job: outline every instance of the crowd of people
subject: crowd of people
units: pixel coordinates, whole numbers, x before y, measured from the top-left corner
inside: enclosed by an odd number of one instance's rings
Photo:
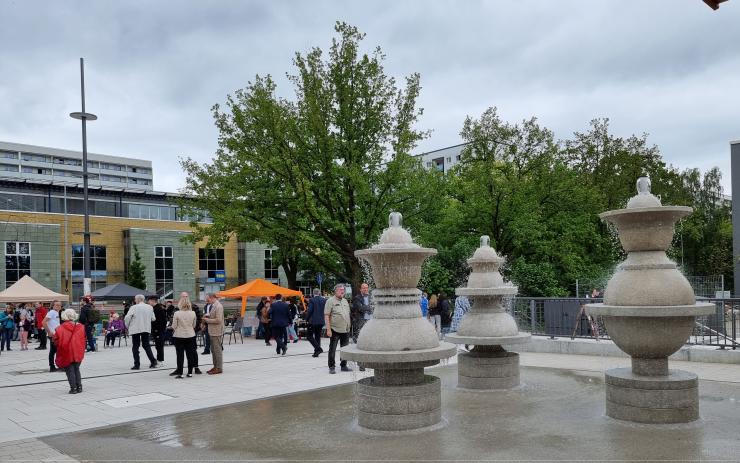
[[[82,392],[80,366],[86,353],[96,352],[99,324],[103,325],[104,348],[113,348],[124,337],[130,337],[133,360],[132,371],[142,368],[140,350],[144,351],[150,368],[158,368],[165,361],[165,343],[171,343],[175,349],[175,367],[169,374],[177,379],[200,374],[197,338],[202,337],[204,349],[201,355],[211,355],[213,367],[205,373],[215,375],[223,373],[223,340],[225,325],[224,309],[215,294],[207,294],[203,309],[191,301],[188,292],[181,292],[179,300],[162,302],[155,296],[136,295],[132,304],[124,303],[122,316],[115,310],[110,311],[105,324],[93,298],[86,296],[80,300],[79,313],[71,308],[64,309],[61,301],[53,301],[48,308],[42,303],[9,305],[0,314],[0,351],[11,350],[11,341],[19,341],[19,350],[29,350],[29,340],[35,338],[38,342],[37,350],[48,350],[49,372],[66,371],[71,395]],[[321,340],[324,336],[329,339],[327,364],[330,375],[337,373],[336,358],[337,348],[356,342],[363,327],[373,316],[373,307],[368,283],[362,283],[359,292],[350,300],[345,297],[345,284],[335,285],[333,294],[323,295],[317,287],[306,300],[300,297],[283,298],[281,294],[261,298],[255,313],[256,339],[263,339],[267,346],[275,345],[276,355],[287,355],[289,344],[299,342],[299,328],[313,348],[313,357],[319,357],[324,351]],[[454,310],[445,294],[424,294],[421,298],[419,307],[422,316],[428,319],[441,338],[444,327],[455,331],[463,315],[471,308],[466,297],[455,298]],[[344,359],[339,362],[340,372],[353,371]]]

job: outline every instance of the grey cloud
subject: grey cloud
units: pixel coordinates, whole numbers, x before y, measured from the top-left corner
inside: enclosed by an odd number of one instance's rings
[[[67,2],[15,0],[0,3],[0,103],[0,139],[76,149],[80,146],[79,126],[66,115],[79,107],[78,56],[87,57],[88,108],[101,116],[89,130],[91,151],[145,157],[155,161],[155,188],[172,191],[185,183],[175,162],[181,154],[206,162],[216,149],[216,135],[209,108],[259,74],[273,74],[283,95],[292,97],[292,90],[285,80],[294,52],[329,44],[336,19],[351,22],[367,33],[367,50],[379,44],[387,55],[386,70],[399,79],[417,70],[422,76],[421,105],[426,109],[419,127],[434,130],[431,138],[421,143],[420,149],[432,149],[460,142],[458,133],[465,115],[478,115],[489,106],[498,105],[503,118],[514,121],[535,115],[561,139],[585,128],[593,117],[611,117],[613,130],[620,135],[648,132],[668,161],[682,168],[720,166],[726,174],[725,183],[729,188],[729,140],[740,138],[738,110],[740,103],[740,27],[740,0],[727,2],[715,13],[698,0],[626,1],[392,1],[354,2],[330,1],[169,1]]]

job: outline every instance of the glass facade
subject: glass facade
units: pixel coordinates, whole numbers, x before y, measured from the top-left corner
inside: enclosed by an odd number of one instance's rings
[[[273,257],[274,251],[270,249],[265,249],[264,254],[264,269],[265,279],[275,281],[279,280],[279,274],[278,265],[275,261]]]
[[[163,297],[171,297],[174,290],[174,268],[173,247],[171,246],[155,246],[155,282],[157,295],[158,294]]]
[[[99,216],[122,217],[169,221],[190,221],[191,217],[181,216],[178,207],[170,205],[134,203],[126,201],[95,199],[89,199],[89,214]],[[0,209],[17,211],[84,214],[83,199],[68,196],[65,209],[64,198],[57,196],[0,192]],[[197,221],[211,223],[210,218],[204,214]]]
[[[225,266],[224,249],[220,248],[215,249],[201,248],[199,250],[199,275],[202,282],[212,283],[219,282],[224,282],[226,277],[225,270]]]
[[[6,288],[7,288],[24,276],[31,274],[31,246],[29,242],[21,242],[9,241],[5,243]]]

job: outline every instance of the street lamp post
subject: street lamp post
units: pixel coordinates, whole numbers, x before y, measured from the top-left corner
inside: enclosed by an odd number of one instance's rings
[[[81,95],[81,112],[76,112],[70,113],[70,117],[81,120],[82,130],[82,138],[83,156],[82,160],[83,174],[83,202],[84,216],[83,267],[84,271],[83,290],[83,295],[91,294],[91,271],[90,248],[90,235],[88,203],[88,176],[87,153],[86,124],[88,120],[93,121],[97,119],[96,115],[85,112],[85,96],[84,73],[84,59],[80,57]]]

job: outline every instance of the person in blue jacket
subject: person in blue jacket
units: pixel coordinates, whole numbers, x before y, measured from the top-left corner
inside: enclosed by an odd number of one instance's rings
[[[309,300],[307,312],[306,316],[306,320],[309,326],[308,331],[307,338],[314,348],[314,352],[313,357],[318,357],[323,351],[321,344],[322,331],[325,324],[324,309],[327,300],[321,296],[321,292],[319,288],[314,288],[313,293],[313,297]]]
[[[11,351],[10,344],[15,328],[14,313],[14,309],[12,305],[8,305],[4,312],[0,313],[0,327],[2,332],[2,336],[0,339],[0,351],[5,350]]]

